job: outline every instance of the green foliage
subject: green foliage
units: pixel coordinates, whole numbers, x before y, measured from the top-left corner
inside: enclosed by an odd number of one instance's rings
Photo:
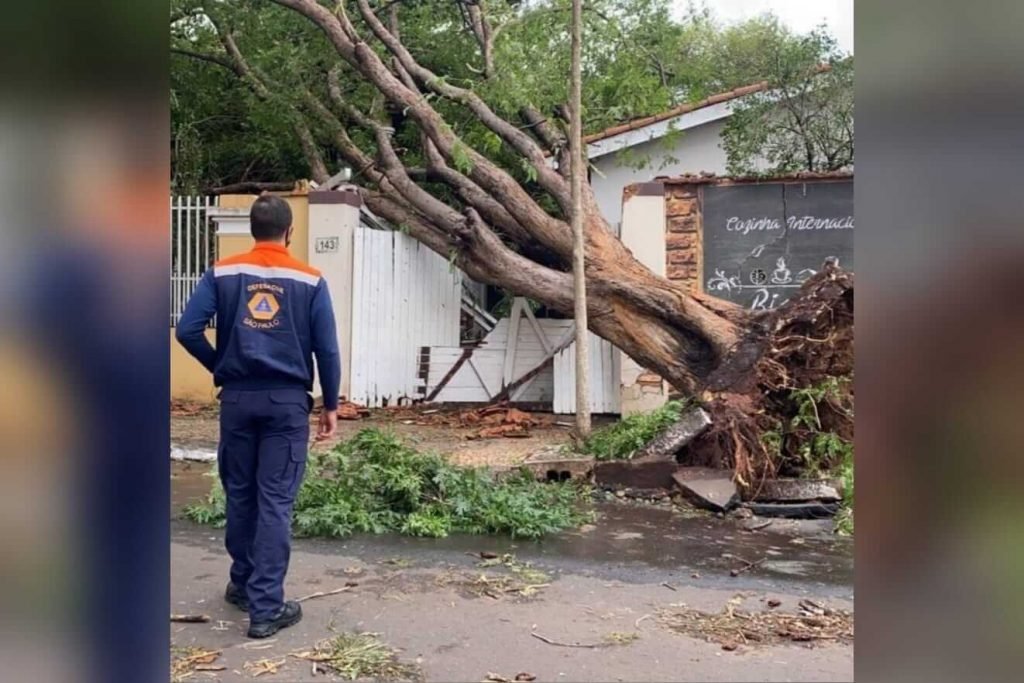
[[[852,448],[844,455],[844,459],[838,469],[838,474],[843,486],[843,505],[836,520],[836,532],[851,536],[854,532],[854,465]]]
[[[343,537],[356,533],[398,533],[416,536],[442,537],[457,532],[480,534],[508,534],[514,537],[536,538],[584,523],[591,515],[582,505],[586,491],[575,483],[538,483],[529,472],[519,471],[495,482],[484,470],[452,466],[438,455],[419,453],[392,434],[374,429],[364,429],[326,455],[310,454],[305,478],[294,505],[293,528],[296,535]],[[194,521],[209,524],[223,524],[224,500],[218,484],[205,504],[188,508],[185,515]]]
[[[853,419],[853,410],[845,406],[849,378],[832,377],[816,386],[792,390],[790,396],[797,410],[784,433],[782,429],[770,431],[762,436],[763,442],[771,455],[779,455],[785,439],[789,440],[790,451],[794,450],[801,462],[800,469],[807,477],[834,476],[841,480],[844,493],[843,507],[836,520],[836,528],[839,533],[853,534],[854,480],[854,444],[833,432],[823,428],[821,416],[822,407],[826,404],[832,410]]]
[[[324,73],[339,66],[344,99],[367,114],[396,127],[395,141],[407,166],[423,166],[419,129],[403,112],[388,113],[377,91],[342,61],[316,25],[298,13],[273,3],[232,0],[210,4],[192,0],[172,0],[171,44],[174,48],[220,57],[226,55],[211,25],[197,9],[215,13],[222,25],[231,27],[239,48],[253,67],[279,84],[268,99],[260,99],[234,73],[217,64],[176,54],[171,58],[172,185],[180,192],[243,180],[291,180],[308,175],[308,166],[295,133],[293,106],[303,112],[331,171],[343,162],[332,144],[333,131],[304,106],[299,88],[306,88],[328,102]],[[706,10],[692,9],[680,18],[670,0],[592,0],[584,6],[583,81],[584,126],[586,134],[734,87],[773,77],[781,64],[813,62],[829,45],[789,33],[770,15],[725,27]],[[438,75],[438,81],[472,89],[500,116],[519,125],[519,109],[530,104],[546,116],[567,99],[569,0],[510,3],[500,0],[479,0],[494,33],[493,74],[485,79],[483,55],[475,38],[464,27],[459,4],[438,0],[394,4],[401,27],[402,41],[422,64]],[[426,97],[466,145],[499,164],[519,180],[534,183],[537,171],[484,126],[465,105],[429,93]],[[754,130],[735,138],[730,156],[740,163],[763,146]],[[348,135],[372,157],[377,151],[373,135],[357,126],[347,126]],[[471,167],[466,149],[456,149],[452,165],[464,172]],[[426,184],[443,201],[457,202],[439,184]],[[369,47],[383,56],[387,50],[369,36]],[[758,122],[756,108],[746,120]],[[358,28],[363,28],[357,16],[350,13]],[[536,199],[543,204],[550,198],[542,194]]]
[[[726,52],[738,51],[755,57],[753,68],[770,86],[769,90],[744,98],[730,118],[723,133],[723,146],[727,155],[729,173],[735,175],[772,175],[802,171],[832,171],[852,166],[854,159],[853,57],[839,54],[834,38],[822,28],[801,36],[793,35],[775,20],[770,20],[741,37],[726,35]],[[826,72],[818,72],[824,63],[830,67]]]
[[[403,681],[408,680],[418,680],[422,678],[421,672],[415,666],[401,662],[395,650],[380,641],[376,633],[341,633],[316,643],[311,652],[295,656],[314,660],[320,666],[349,680]]]
[[[462,142],[458,142],[453,146],[452,153],[452,158],[455,169],[464,174],[468,174],[472,171],[473,163],[469,155],[467,147]]]
[[[681,401],[671,401],[652,411],[627,416],[615,423],[594,431],[582,446],[582,451],[592,455],[599,460],[618,460],[631,458],[634,453],[659,435],[668,427],[678,420],[686,405]]]
[[[790,396],[796,407],[796,413],[791,420],[789,434],[796,444],[796,451],[803,462],[803,471],[809,476],[816,476],[835,467],[849,458],[852,462],[853,444],[849,441],[830,431],[824,431],[820,415],[820,406],[827,402],[832,409],[843,411],[847,410],[842,405],[845,386],[850,382],[849,378],[841,378],[831,377],[817,386],[791,390]],[[851,410],[848,417],[853,418]]]

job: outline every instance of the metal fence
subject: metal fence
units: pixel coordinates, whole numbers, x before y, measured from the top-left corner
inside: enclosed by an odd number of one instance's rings
[[[217,206],[217,197],[187,196],[170,196],[171,284],[171,327],[176,326],[187,301],[205,271],[216,259],[216,239],[214,226],[208,215],[209,209]]]

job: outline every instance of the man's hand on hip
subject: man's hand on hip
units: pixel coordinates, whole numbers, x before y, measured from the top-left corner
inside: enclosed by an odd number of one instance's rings
[[[318,431],[315,440],[320,441],[329,438],[335,434],[337,426],[337,410],[331,410],[323,409],[320,417]]]

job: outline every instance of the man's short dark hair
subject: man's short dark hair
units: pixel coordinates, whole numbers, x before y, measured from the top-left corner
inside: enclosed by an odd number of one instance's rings
[[[251,233],[255,240],[276,240],[283,237],[292,223],[292,213],[288,203],[279,197],[271,195],[265,195],[259,197],[252,205],[250,212]]]

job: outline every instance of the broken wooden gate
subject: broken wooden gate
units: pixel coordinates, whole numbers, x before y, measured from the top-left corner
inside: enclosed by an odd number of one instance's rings
[[[537,318],[524,298],[515,298],[509,318],[501,318],[479,346],[465,347],[454,345],[424,346],[420,351],[419,374],[419,395],[428,402],[452,402],[485,403],[505,398],[514,402],[551,404],[554,412],[575,413],[574,371],[566,371],[566,365],[572,367],[572,355],[565,356],[573,341],[575,327],[573,320]],[[618,350],[591,334],[591,410],[596,413],[617,413],[619,404]]]

